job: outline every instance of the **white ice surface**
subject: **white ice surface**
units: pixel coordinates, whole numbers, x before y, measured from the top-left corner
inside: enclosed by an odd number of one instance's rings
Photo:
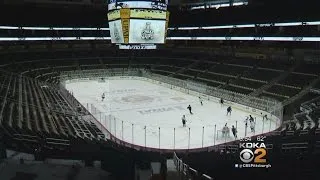
[[[141,80],[108,80],[105,82],[90,81],[84,82],[75,82],[66,84],[66,88],[89,110],[111,133],[120,139],[137,145],[158,148],[167,149],[176,149],[199,148],[222,143],[234,139],[231,133],[231,138],[220,138],[215,131],[215,124],[217,131],[222,129],[226,122],[230,128],[237,125],[238,131],[238,137],[244,137],[245,131],[244,119],[250,114],[233,107],[232,116],[226,116],[226,106],[222,106],[217,102],[203,100],[203,106],[200,105],[199,98],[182,92]],[[266,121],[263,123],[261,116],[254,116],[256,119],[256,134],[264,132],[275,129],[276,125],[274,121]],[[186,115],[187,123],[187,127],[182,127],[181,115]],[[189,114],[187,107],[190,103],[192,107],[193,115]],[[247,127],[247,136],[255,135]],[[106,100],[101,100],[102,92],[106,94]],[[92,111],[91,104],[96,107],[99,111]],[[109,119],[110,115],[115,118]],[[190,129],[190,141],[189,138],[189,127]],[[159,126],[160,128],[160,139],[159,136]]]

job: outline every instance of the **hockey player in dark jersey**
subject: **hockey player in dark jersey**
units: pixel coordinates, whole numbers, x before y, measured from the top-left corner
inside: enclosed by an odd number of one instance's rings
[[[227,115],[231,115],[231,113],[232,109],[230,105],[227,109]]]
[[[254,122],[254,118],[250,115],[249,114],[249,119],[250,123],[253,122]]]
[[[193,115],[192,110],[191,105],[190,104],[187,108],[192,116],[192,113]]]
[[[220,101],[221,107],[223,107],[224,101],[221,97]]]
[[[233,125],[232,128],[232,132],[235,138],[236,140],[237,138],[237,130]]]

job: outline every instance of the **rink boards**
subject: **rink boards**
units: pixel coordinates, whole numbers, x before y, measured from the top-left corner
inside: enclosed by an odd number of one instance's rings
[[[166,149],[176,149],[197,148],[206,147],[226,142],[226,140],[214,140],[214,135],[207,131],[213,131],[213,126],[206,128],[204,136],[205,140],[201,139],[201,135],[203,133],[199,127],[195,127],[191,126],[191,141],[189,137],[189,144],[192,144],[188,146],[188,138],[172,140],[174,135],[172,130],[166,131],[165,128],[161,128],[161,148],[159,143],[159,148]],[[107,129],[119,139],[123,139],[124,141],[142,146],[146,145],[148,147],[158,148],[157,140],[160,142],[160,133],[158,134],[157,129],[148,128],[147,134],[143,134],[144,129],[141,127],[135,126],[131,136],[131,128],[129,125],[125,125],[124,130],[126,132],[120,132],[123,131],[123,127],[121,131],[121,123],[117,123],[117,127],[115,127],[114,123],[111,119],[107,122],[100,121]],[[271,114],[261,110],[238,104],[228,101],[224,101],[225,108],[216,108],[216,111],[220,111],[220,113],[226,113],[226,107],[230,105],[234,109],[235,113],[238,111],[247,117],[249,113],[250,114],[259,118],[259,131],[255,135],[263,133],[266,133],[270,130],[273,130],[277,128],[280,121],[277,117],[271,115]],[[220,103],[220,99],[219,98],[183,88],[166,83],[151,79],[143,77],[127,76],[116,76],[112,77],[104,77],[105,81],[112,80],[121,82],[121,80],[127,81],[134,80],[146,82],[169,90],[170,91],[175,91],[191,96],[197,97],[201,96],[203,100],[205,100],[218,105],[213,107],[218,107]],[[99,83],[103,84],[99,78],[81,78],[79,79],[67,80],[65,84],[86,82],[90,83],[92,82]],[[261,130],[261,112],[263,115],[267,114],[270,120],[271,118],[270,127],[273,126],[267,130],[266,126],[269,126],[269,124],[265,126],[265,130]],[[184,130],[177,128],[176,136],[188,136],[188,133]],[[222,128],[224,123],[220,122],[218,125],[216,130],[218,131]],[[143,139],[138,140],[137,137],[144,137],[148,139],[146,144]],[[244,134],[243,129],[238,132]],[[79,97],[75,96],[79,100],[84,97]],[[174,117],[174,119],[179,119],[182,117]],[[227,117],[224,117],[226,121],[228,121]],[[134,136],[136,140],[131,140]],[[168,141],[168,144],[167,144],[163,141]],[[201,141],[205,143],[201,145]],[[99,118],[97,115],[96,117],[98,120]],[[243,127],[242,123],[240,126]],[[170,115],[170,112],[167,113]],[[112,127],[112,130],[109,129]],[[211,111],[207,111],[208,113]],[[106,117],[110,117],[109,115]],[[127,117],[131,117],[130,115]],[[132,134],[137,133],[134,135]]]

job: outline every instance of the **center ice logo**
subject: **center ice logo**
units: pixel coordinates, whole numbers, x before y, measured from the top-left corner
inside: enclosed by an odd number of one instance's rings
[[[181,106],[173,106],[171,107],[155,108],[143,110],[137,111],[141,114],[144,115],[146,114],[159,113],[171,111],[179,111],[184,110],[186,109]]]
[[[121,103],[132,103],[136,104],[143,103],[150,103],[154,101],[154,98],[149,96],[141,95],[128,95],[130,96],[126,96],[119,99],[114,99],[116,102]]]
[[[180,101],[185,101],[186,99],[182,97],[172,97],[171,99],[175,101],[182,102]]]

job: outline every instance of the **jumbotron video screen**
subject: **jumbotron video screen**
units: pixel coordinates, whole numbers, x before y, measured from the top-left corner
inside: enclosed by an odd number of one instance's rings
[[[155,49],[157,44],[164,44],[166,37],[166,32],[168,27],[169,13],[167,10],[167,0],[147,0],[141,1],[133,0],[135,1],[123,0],[110,0],[108,6],[108,17],[111,40],[112,44],[118,44],[120,49]]]

